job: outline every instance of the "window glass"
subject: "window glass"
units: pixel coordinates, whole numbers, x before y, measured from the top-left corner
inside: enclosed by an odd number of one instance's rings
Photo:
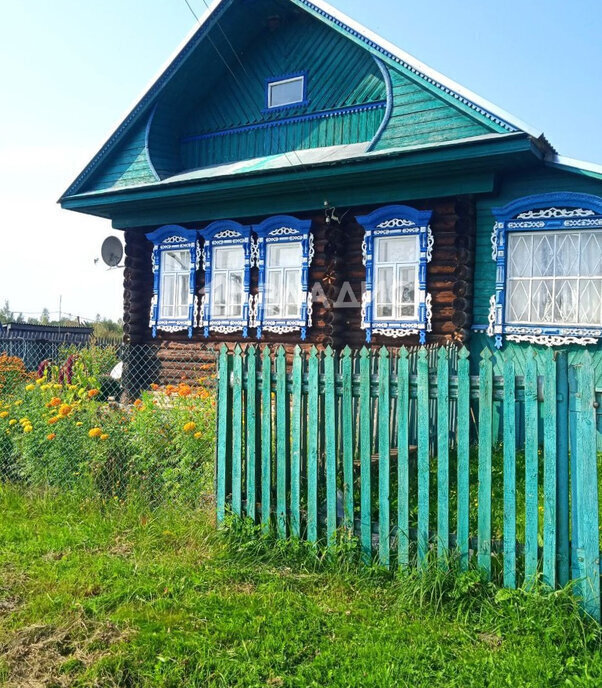
[[[302,287],[301,282],[302,247],[300,242],[286,242],[288,243],[268,244],[267,249],[265,311],[265,317],[273,319],[294,319],[300,317]]]
[[[375,266],[375,319],[394,320],[409,320],[417,318],[417,311],[418,287],[417,283],[419,252],[418,236],[399,237],[376,237],[375,242],[375,253],[376,257]]]
[[[213,265],[211,291],[212,317],[219,318],[237,319],[242,317],[243,307],[244,273],[244,246],[237,245],[235,246],[219,246],[213,248]]]
[[[602,232],[598,231],[518,233],[510,233],[508,237],[508,273],[506,317],[509,323],[553,325],[589,325],[600,326],[602,322]]]
[[[160,317],[164,319],[182,319],[188,317],[189,286],[191,265],[190,260],[190,252],[186,250],[163,251],[161,258],[161,300]]]
[[[304,76],[293,78],[269,83],[268,88],[268,107],[273,108],[303,102],[304,98]]]

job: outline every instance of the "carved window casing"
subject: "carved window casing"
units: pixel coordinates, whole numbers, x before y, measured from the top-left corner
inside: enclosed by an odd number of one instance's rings
[[[572,344],[596,344],[602,336],[602,198],[585,194],[569,193],[554,193],[523,198],[493,210],[496,220],[492,236],[492,257],[496,262],[496,290],[490,301],[487,335],[495,338],[495,347],[502,348],[504,339],[548,346]]]
[[[204,239],[202,253],[202,265],[205,275],[205,287],[201,302],[199,326],[203,328],[205,338],[209,337],[211,332],[225,333],[242,332],[243,337],[247,337],[250,317],[250,277],[251,261],[255,251],[250,228],[230,220],[214,222],[199,233]]]
[[[280,334],[299,331],[302,340],[306,339],[308,329],[312,324],[312,311],[311,292],[309,286],[309,267],[312,261],[314,252],[310,221],[287,216],[277,216],[268,219],[252,228],[257,235],[257,246],[254,252],[254,259],[259,270],[257,298],[252,299],[250,311],[251,326],[257,328],[257,338],[261,339],[263,332],[272,332]]]
[[[158,329],[169,332],[188,331],[188,337],[192,337],[196,307],[195,284],[200,255],[197,232],[177,225],[166,225],[146,235],[149,240],[153,242],[152,262],[153,278],[153,294],[150,313],[150,325],[153,337],[157,336]]]
[[[422,343],[426,342],[426,332],[431,332],[432,311],[430,295],[427,291],[427,264],[432,260],[433,236],[429,225],[432,211],[418,211],[410,207],[398,205],[382,208],[368,215],[357,218],[358,223],[364,227],[363,260],[366,267],[366,285],[362,300],[362,327],[366,332],[366,341],[371,342],[373,333],[396,338],[418,334]]]

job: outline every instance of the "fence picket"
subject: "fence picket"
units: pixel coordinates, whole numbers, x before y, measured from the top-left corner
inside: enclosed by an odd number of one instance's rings
[[[484,570],[489,579],[491,576],[491,506],[492,470],[492,413],[493,409],[492,398],[492,355],[490,349],[484,349],[482,353],[479,368],[479,431],[478,454],[478,563],[480,568]]]
[[[503,469],[504,513],[503,517],[504,529],[503,538],[504,542],[503,549],[504,553],[503,562],[503,582],[505,587],[515,589],[516,585],[516,401],[515,386],[516,382],[514,362],[510,356],[506,355],[503,368],[504,386],[503,415],[503,457],[504,465]]]
[[[430,430],[429,397],[429,374],[427,352],[423,346],[418,354],[418,382],[417,399],[418,433],[418,562],[421,567],[425,567],[429,545],[429,514],[430,508],[429,501],[430,469],[429,452]]]
[[[362,559],[367,565],[372,561],[371,517],[371,408],[370,385],[371,362],[369,350],[364,346],[360,353],[360,478],[361,482],[360,491],[360,535],[362,554]]]
[[[262,353],[262,395],[261,418],[261,491],[261,512],[262,532],[269,533],[271,517],[271,448],[272,434],[271,430],[272,416],[271,391],[271,361],[269,348],[265,346]]]
[[[290,479],[290,530],[293,537],[300,537],[300,495],[302,418],[301,414],[302,404],[302,384],[303,362],[300,346],[295,346],[292,368],[292,398],[290,427],[291,431],[291,456]]]
[[[245,405],[246,405],[246,516],[255,522],[256,518],[256,478],[257,466],[256,462],[257,440],[257,363],[255,346],[251,345],[247,350],[246,355],[247,381]]]
[[[558,396],[557,419],[557,560],[557,578],[559,586],[564,586],[569,582],[570,574],[569,545],[569,412],[568,357],[566,351],[559,351],[557,357],[557,392]]]
[[[325,444],[326,478],[326,522],[328,543],[333,544],[336,538],[337,518],[336,465],[336,406],[335,387],[334,352],[329,345],[324,352],[324,422]]]
[[[467,570],[469,561],[469,514],[470,502],[469,498],[470,466],[470,403],[469,350],[464,346],[459,353],[458,372],[458,398],[457,411],[458,415],[457,430],[457,545],[460,561],[460,570]]]
[[[594,370],[590,352],[584,352],[578,375],[579,386],[576,469],[577,497],[579,516],[578,560],[580,564],[581,590],[583,607],[588,614],[599,622],[601,618],[600,597],[599,528],[596,423],[594,380]]]
[[[343,502],[344,514],[343,525],[351,534],[353,530],[354,504],[353,486],[353,412],[352,379],[352,356],[350,347],[345,347],[342,353],[341,365],[342,381],[342,443],[343,465]]]
[[[308,392],[307,415],[307,538],[309,542],[316,543],[318,536],[317,510],[318,488],[318,443],[319,421],[319,361],[316,346],[311,346],[308,362]]]
[[[528,585],[532,583],[537,575],[538,537],[538,410],[537,369],[534,350],[530,346],[527,352],[525,371],[525,580]]]
[[[379,463],[379,557],[380,565],[388,568],[390,564],[390,506],[389,502],[390,482],[390,362],[388,350],[383,346],[380,350],[379,357],[378,380],[378,441]]]
[[[543,486],[544,490],[543,539],[544,544],[543,557],[543,582],[554,589],[556,583],[556,512],[557,506],[556,501],[557,495],[556,491],[557,447],[557,387],[555,355],[553,349],[549,349],[543,354],[544,377],[544,465]]]
[[[276,355],[276,479],[277,527],[278,537],[285,538],[287,533],[287,461],[288,435],[287,412],[288,402],[286,384],[286,353],[284,347],[280,345]]]
[[[397,533],[398,541],[398,565],[405,568],[409,566],[409,547],[410,543],[409,520],[409,388],[409,354],[407,348],[403,347],[399,353],[398,366],[398,513],[397,517],[398,525]]]
[[[218,417],[218,431],[216,471],[216,499],[217,521],[218,526],[222,524],[225,517],[226,495],[226,481],[228,454],[229,430],[229,371],[230,359],[227,348],[224,344],[220,350],[219,361],[219,377],[218,384],[219,394]]]
[[[234,350],[232,370],[232,511],[235,516],[242,517],[242,351],[238,343]]]
[[[437,423],[438,427],[437,444],[437,458],[438,478],[437,482],[438,496],[438,514],[437,518],[438,536],[438,556],[441,561],[447,559],[449,547],[449,363],[447,349],[443,347],[439,350],[437,366]]]

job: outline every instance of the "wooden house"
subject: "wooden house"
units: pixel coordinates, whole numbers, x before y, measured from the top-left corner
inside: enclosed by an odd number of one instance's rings
[[[544,135],[428,67],[320,0],[221,0],[214,2],[175,56],[61,198],[63,208],[105,217],[125,235],[124,327],[126,340],[134,344],[158,342],[167,350],[224,342],[284,343],[287,347],[438,343],[467,343],[476,355],[483,347],[567,346],[575,357],[587,349],[599,353],[602,334],[602,167],[561,158]]]

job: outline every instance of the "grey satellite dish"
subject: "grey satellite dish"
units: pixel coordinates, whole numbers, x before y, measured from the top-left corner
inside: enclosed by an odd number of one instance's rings
[[[117,267],[122,259],[123,257],[123,247],[120,239],[114,236],[108,236],[103,242],[101,249],[101,255],[104,263],[110,267]]]

